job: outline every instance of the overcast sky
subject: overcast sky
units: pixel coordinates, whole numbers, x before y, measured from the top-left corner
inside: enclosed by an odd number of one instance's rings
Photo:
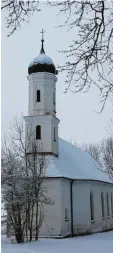
[[[58,50],[65,49],[77,35],[75,30],[67,32],[67,28],[54,28],[58,25],[65,19],[61,16],[57,16],[59,10],[51,8],[43,7],[42,11],[35,14],[32,18],[30,24],[23,24],[21,29],[9,38],[6,37],[8,31],[4,25],[4,19],[2,15],[2,135],[6,133],[14,116],[20,116],[20,114],[27,115],[28,113],[28,83],[27,78],[28,72],[28,66],[32,59],[39,54],[41,45],[41,36],[40,32],[42,28],[46,31],[44,35],[45,39],[44,47],[47,55],[51,57],[56,66],[64,62],[65,59],[63,54],[59,53]],[[100,110],[101,106],[99,103],[98,89],[92,88],[90,92],[86,94],[81,94],[83,93],[76,94],[69,92],[64,95],[65,87],[65,74],[61,73],[58,76],[58,80],[56,88],[57,90],[57,116],[60,120],[59,129],[59,136],[67,140],[71,140],[80,144],[86,142],[98,142],[103,138],[108,136],[107,127],[108,129],[108,124],[112,115],[112,108],[110,102],[107,103],[103,113],[99,114],[95,112]]]

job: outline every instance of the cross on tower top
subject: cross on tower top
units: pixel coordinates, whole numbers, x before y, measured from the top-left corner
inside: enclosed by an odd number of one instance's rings
[[[44,48],[44,36],[43,36],[45,31],[42,29],[43,30],[39,33],[42,33],[42,39],[41,40],[42,44],[40,53],[43,54],[41,53],[45,53]]]
[[[46,32],[42,29],[43,30],[39,33],[42,33],[42,40],[44,40],[43,34]]]

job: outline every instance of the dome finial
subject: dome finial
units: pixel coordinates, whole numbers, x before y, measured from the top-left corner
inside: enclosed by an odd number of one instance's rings
[[[44,39],[43,35],[45,31],[42,29],[43,30],[39,33],[42,33],[42,39],[41,40],[42,44],[40,53],[43,54],[41,53],[45,53],[44,48]]]

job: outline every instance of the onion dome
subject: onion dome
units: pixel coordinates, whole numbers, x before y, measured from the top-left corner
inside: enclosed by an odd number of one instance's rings
[[[41,46],[41,50],[39,56],[37,57],[29,64],[28,69],[28,73],[29,75],[33,73],[42,72],[47,72],[52,73],[56,75],[58,74],[58,71],[57,71],[53,62],[51,58],[46,55],[44,49],[44,45],[43,32],[43,28],[42,31],[42,38],[41,42],[42,42]]]

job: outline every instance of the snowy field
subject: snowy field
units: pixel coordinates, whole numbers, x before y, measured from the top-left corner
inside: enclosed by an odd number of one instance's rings
[[[9,242],[3,237],[2,238],[2,253],[64,253],[113,253],[113,231],[110,232],[102,233],[91,235],[78,237],[66,239],[41,239],[37,242],[18,244],[12,244]]]

